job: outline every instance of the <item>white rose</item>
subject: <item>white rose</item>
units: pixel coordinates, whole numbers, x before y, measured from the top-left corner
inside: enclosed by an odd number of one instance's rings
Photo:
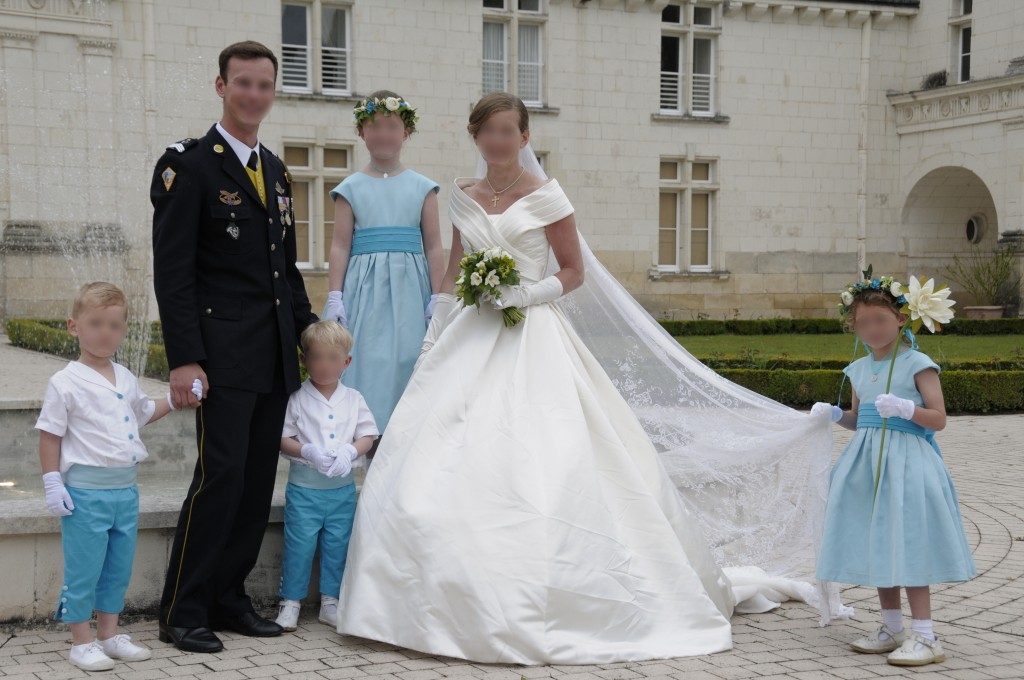
[[[393,112],[398,110],[400,104],[399,100],[395,97],[387,97],[385,100],[385,106],[387,110]]]
[[[893,297],[899,298],[903,293],[902,289],[902,285],[898,282],[893,282],[890,288],[890,292]]]
[[[848,291],[843,291],[841,294],[841,299],[844,305],[849,306],[853,301],[853,295]]]
[[[470,283],[474,286],[478,286],[482,283],[483,279],[479,272],[473,272],[470,278]]]
[[[492,269],[487,275],[484,281],[486,285],[493,287],[497,287],[500,283],[499,277],[496,271]]]

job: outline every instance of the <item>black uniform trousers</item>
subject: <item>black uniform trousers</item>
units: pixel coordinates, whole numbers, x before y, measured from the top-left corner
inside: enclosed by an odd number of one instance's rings
[[[198,457],[192,481],[182,508],[173,542],[161,605],[161,621],[169,625],[188,628],[215,625],[220,619],[253,611],[252,603],[245,590],[245,580],[256,564],[269,516],[279,455],[281,435],[289,395],[285,388],[282,367],[279,359],[273,386],[269,394],[212,385],[196,414]]]

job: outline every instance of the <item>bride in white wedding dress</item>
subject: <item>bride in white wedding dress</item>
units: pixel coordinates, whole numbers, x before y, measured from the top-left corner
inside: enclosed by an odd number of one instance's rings
[[[578,236],[571,204],[556,180],[547,181],[519,165],[520,150],[528,145],[527,113],[518,98],[496,93],[482,98],[470,118],[470,130],[487,165],[483,179],[459,179],[453,185],[450,214],[455,229],[449,268],[418,367],[393,414],[362,488],[340,596],[338,631],[433,654],[485,662],[576,664],[640,660],[710,653],[731,648],[730,618],[739,601],[750,598],[749,610],[763,610],[790,596],[829,605],[811,586],[780,577],[810,574],[811,547],[824,501],[822,481],[829,465],[829,425],[749,394],[669,348],[664,357],[696,364],[687,376],[667,364],[645,377],[643,355],[661,353],[659,337],[613,327],[587,332],[586,344],[574,327],[587,327],[569,294],[595,272],[604,277]],[[527,319],[512,329],[503,325],[500,309],[464,307],[450,296],[463,252],[498,246],[517,261],[523,284],[504,291],[502,303],[523,309]],[[673,384],[685,382],[685,398],[650,388],[674,369]],[[722,566],[755,565],[767,570],[732,570]],[[580,302],[595,299],[593,291],[580,290]]]

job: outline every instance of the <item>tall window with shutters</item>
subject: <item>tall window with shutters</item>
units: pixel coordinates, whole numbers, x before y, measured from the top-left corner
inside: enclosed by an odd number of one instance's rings
[[[657,268],[665,273],[692,272],[710,272],[713,268],[713,242],[715,210],[718,187],[715,175],[716,163],[711,159],[661,158],[659,172],[659,212]]]
[[[281,75],[282,91],[286,93],[337,95],[347,95],[351,93],[350,66],[351,62],[350,37],[351,13],[349,7],[313,0],[309,2],[287,2],[282,5],[282,34]]]
[[[483,0],[482,93],[507,91],[517,95],[529,106],[542,106],[544,101],[544,28],[546,20],[544,0]]]
[[[663,114],[713,117],[716,113],[717,43],[721,30],[718,4],[702,4],[673,2],[662,9],[661,61],[659,107]]]
[[[322,270],[327,268],[334,227],[334,203],[329,194],[330,190],[351,173],[351,147],[328,147],[297,143],[286,143],[284,149],[284,159],[293,177],[292,188],[295,219],[293,226],[296,238],[298,267],[305,269]]]

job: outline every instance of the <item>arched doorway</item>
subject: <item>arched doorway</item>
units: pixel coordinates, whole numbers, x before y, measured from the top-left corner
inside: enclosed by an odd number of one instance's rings
[[[903,207],[901,218],[902,235],[905,243],[908,275],[929,275],[945,281],[945,266],[951,262],[954,255],[967,253],[976,246],[984,253],[995,251],[999,231],[998,217],[992,195],[982,179],[972,171],[962,167],[946,166],[932,170],[919,179],[909,193]]]

